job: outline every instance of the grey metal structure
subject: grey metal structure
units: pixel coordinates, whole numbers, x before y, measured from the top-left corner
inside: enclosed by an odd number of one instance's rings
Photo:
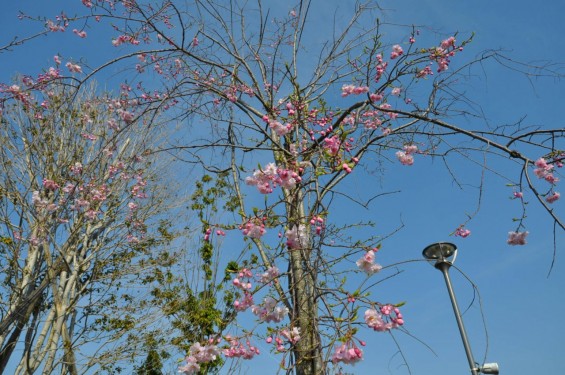
[[[456,257],[457,253],[457,248],[454,244],[446,242],[440,242],[429,245],[421,252],[426,260],[435,261],[434,267],[442,272],[443,274],[458,326],[472,375],[479,375],[480,373],[489,374],[499,374],[498,364],[494,363],[489,363],[485,364],[481,367],[478,366],[474,359],[458,305],[448,272]]]

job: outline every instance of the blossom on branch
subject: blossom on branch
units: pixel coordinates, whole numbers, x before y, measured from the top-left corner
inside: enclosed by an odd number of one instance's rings
[[[349,340],[340,346],[336,348],[332,356],[332,361],[334,364],[340,362],[347,364],[355,364],[363,359],[363,351],[359,348],[356,345],[353,341]]]
[[[72,64],[71,62],[67,62],[65,65],[70,72],[77,73],[82,73],[82,67],[76,64]]]
[[[507,243],[510,245],[524,245],[528,242],[526,242],[526,237],[528,236],[529,232],[525,231],[527,232],[509,232],[508,235]]]
[[[560,199],[560,193],[558,192],[553,192],[553,194],[547,197],[546,196],[546,201],[551,204]]]
[[[471,233],[472,232],[468,229],[464,228],[463,224],[462,226],[458,227],[453,235],[464,238],[468,237]]]
[[[391,59],[395,59],[403,54],[404,52],[401,46],[399,45],[395,45],[392,47],[392,51],[390,57]]]
[[[342,89],[342,93],[341,95],[342,97],[346,97],[350,95],[357,95],[361,94],[366,93],[369,91],[369,87],[365,86],[345,85],[343,85],[341,91]]]
[[[370,250],[365,253],[363,257],[359,259],[356,263],[359,269],[363,271],[369,275],[379,272],[382,268],[381,264],[375,263],[375,250]]]
[[[306,230],[303,225],[294,225],[291,230],[290,228],[286,233],[287,241],[286,243],[289,249],[297,249],[304,248],[308,244],[308,240]]]
[[[403,317],[398,308],[391,305],[385,305],[380,307],[379,311],[373,308],[365,311],[365,321],[368,326],[374,330],[380,332],[384,332],[403,325],[404,323]]]
[[[286,307],[277,306],[277,301],[271,297],[266,297],[263,303],[259,305],[253,305],[250,310],[258,317],[260,321],[268,323],[273,322],[277,323],[281,322],[284,318],[289,312],[289,309]]]
[[[419,150],[418,149],[416,145],[406,145],[403,147],[403,151],[398,151],[397,150],[396,155],[401,164],[409,166],[413,165],[414,161],[413,155],[411,155],[415,153]]]

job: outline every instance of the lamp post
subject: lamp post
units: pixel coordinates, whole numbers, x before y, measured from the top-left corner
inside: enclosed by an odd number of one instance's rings
[[[454,293],[449,274],[449,269],[452,265],[457,255],[457,248],[454,244],[445,242],[440,242],[429,245],[425,248],[422,253],[425,258],[430,261],[435,261],[434,267],[442,272],[451,301],[454,313],[458,326],[472,375],[479,375],[481,372],[485,374],[499,374],[498,364],[494,363],[485,364],[481,367],[477,366],[472,353],[456,298]]]

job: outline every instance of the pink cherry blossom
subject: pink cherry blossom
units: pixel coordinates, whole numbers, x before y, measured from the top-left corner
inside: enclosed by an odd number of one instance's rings
[[[410,166],[414,164],[414,159],[412,154],[416,153],[418,150],[417,146],[412,144],[408,144],[410,145],[404,145],[403,147],[403,151],[400,151],[396,152],[396,156],[401,163],[401,164]]]
[[[369,87],[365,86],[345,85],[345,83],[342,87],[342,92],[341,97],[346,97],[350,95],[357,95],[365,93],[369,91]]]
[[[303,225],[294,225],[291,229],[287,230],[286,234],[287,240],[286,245],[291,249],[296,249],[303,248],[307,245],[308,241],[307,234],[305,229]]]
[[[72,62],[67,62],[65,65],[70,72],[77,73],[82,73],[82,69],[79,65],[75,64],[70,63]]]
[[[268,323],[273,322],[278,323],[282,321],[289,312],[288,308],[284,306],[277,306],[277,301],[271,297],[266,297],[261,305],[255,305],[251,306],[251,310],[253,314],[257,316],[260,321]]]
[[[367,325],[371,328],[376,331],[381,332],[387,331],[398,327],[404,324],[403,316],[398,308],[391,305],[382,305],[378,311],[374,308],[366,310],[365,315],[365,321]]]
[[[335,363],[342,362],[346,364],[354,364],[363,359],[363,351],[359,348],[356,345],[353,341],[349,340],[340,346],[336,348],[332,356],[332,362]]]
[[[121,110],[118,110],[118,113],[121,118],[126,124],[130,124],[134,121],[135,117],[134,114],[128,111],[119,109]]]
[[[310,221],[310,223],[313,227],[317,235],[320,235],[325,228],[324,220],[322,217],[314,215]]]
[[[388,62],[382,62],[382,57],[381,59],[377,59],[379,60],[379,64],[375,66],[376,74],[374,80],[376,82],[378,82],[385,72],[388,66]],[[381,55],[380,54],[376,56],[378,57],[377,58]]]
[[[375,263],[375,254],[374,250],[370,250],[365,253],[363,257],[359,259],[356,263],[359,269],[363,271],[369,275],[379,272],[382,268],[381,264]]]
[[[426,66],[425,68],[417,72],[419,73],[416,74],[416,78],[423,78],[429,75],[433,75],[433,72],[430,66]]]
[[[300,339],[300,328],[296,327],[291,328],[293,329],[283,329],[280,331],[280,335],[285,338],[291,343],[293,344],[297,343]]]
[[[397,87],[396,87],[392,89],[391,94],[391,95],[395,96],[399,96],[401,92],[401,88]]]
[[[264,223],[259,219],[253,219],[243,224],[240,228],[244,236],[249,236],[247,237],[258,239],[262,237],[266,232]]]
[[[395,45],[392,47],[392,51],[390,57],[391,59],[395,59],[403,54],[404,51],[400,45]]]
[[[414,160],[413,156],[402,151],[398,151],[397,153],[396,151],[396,156],[401,163],[402,165],[406,165],[408,166],[413,165],[414,161]]]
[[[220,349],[211,341],[206,345],[203,346],[198,342],[192,345],[189,350],[189,354],[186,359],[186,364],[178,368],[179,373],[189,375],[198,373],[200,369],[199,363],[208,363],[216,360],[221,353]]]
[[[442,41],[441,43],[441,47],[444,49],[447,49],[451,47],[455,47],[455,37],[452,36],[447,39]]]
[[[270,163],[262,169],[256,170],[252,176],[248,176],[245,180],[245,184],[256,186],[260,193],[265,194],[272,193],[274,185],[275,187],[278,180],[277,168],[274,163]]]
[[[212,344],[208,344],[204,346],[197,342],[191,346],[189,350],[190,356],[192,356],[200,363],[205,363],[213,361],[220,355],[220,350],[216,345]]]
[[[389,330],[386,323],[383,319],[381,314],[377,310],[373,309],[369,309],[365,311],[364,317],[365,321],[369,328],[371,328],[376,331],[383,332]]]
[[[89,210],[84,213],[84,214],[87,219],[87,220],[91,221],[95,220],[100,212],[95,210]]]
[[[289,133],[293,128],[294,127],[290,124],[283,124],[280,122],[273,119],[269,119],[268,122],[270,128],[274,130],[277,135],[282,136],[283,136]]]
[[[509,232],[508,235],[507,243],[510,245],[524,245],[528,242],[526,242],[526,237],[528,236],[529,232],[525,231],[527,232]]]
[[[59,186],[55,181],[48,179],[43,179],[42,183],[45,188],[45,189],[55,191],[59,188]]]
[[[251,344],[249,340],[246,341],[246,345],[243,345],[237,338],[233,338],[229,336],[226,336],[226,339],[229,343],[230,347],[222,350],[224,355],[229,358],[241,358],[246,360],[251,359],[256,355],[260,354],[259,349]]]
[[[555,185],[558,181],[559,183],[559,178],[555,177],[552,173],[550,173],[546,175],[545,174],[544,178],[547,182],[553,185]]]
[[[536,160],[534,164],[536,167],[547,170],[547,169],[551,169],[551,167],[544,158],[540,158]]]
[[[83,31],[76,30],[78,29],[73,29],[73,33],[80,37],[81,38],[86,38],[87,36],[87,35],[86,31],[82,30]]]
[[[461,226],[457,228],[454,235],[457,236],[464,238],[468,237],[471,233],[471,231],[470,230],[465,228],[462,226]]]
[[[301,177],[295,172],[291,170],[279,168],[280,169],[277,169],[278,176],[279,178],[277,182],[284,188],[287,189],[291,189],[295,188],[297,183],[301,182]]]
[[[560,193],[558,192],[554,192],[553,194],[547,197],[546,196],[546,201],[551,204],[560,199]]]
[[[266,284],[270,282],[278,277],[280,273],[279,269],[275,266],[272,266],[267,269],[267,271],[260,275],[260,282],[264,284]]]
[[[178,368],[178,372],[184,375],[191,375],[196,374],[200,371],[200,367],[197,361],[194,357],[190,356],[189,356],[185,358],[186,363]]]
[[[341,141],[339,137],[336,135],[332,136],[334,137],[324,139],[324,143],[323,147],[325,151],[326,152],[330,155],[333,156],[337,156],[340,150],[341,145]]]
[[[514,198],[517,199],[522,199],[523,197],[523,192],[514,192],[513,195]]]
[[[34,191],[32,194],[32,202],[36,208],[41,209],[41,208],[45,208],[49,203],[49,201],[41,198],[39,191]]]
[[[251,293],[247,292],[245,292],[242,300],[236,300],[234,303],[234,309],[237,311],[244,311],[248,309],[250,307],[254,305],[253,297]]]
[[[372,102],[376,102],[381,100],[383,99],[383,95],[379,93],[373,93],[369,95],[369,97]]]

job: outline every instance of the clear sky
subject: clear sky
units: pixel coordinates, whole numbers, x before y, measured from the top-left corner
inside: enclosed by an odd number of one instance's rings
[[[402,190],[402,193],[378,200],[367,211],[347,209],[353,219],[361,215],[376,222],[377,228],[385,233],[403,223],[406,228],[385,242],[377,260],[384,265],[420,258],[422,249],[430,243],[448,241],[456,243],[460,249],[455,268],[451,273],[471,343],[476,361],[499,362],[502,374],[562,374],[565,370],[565,320],[565,300],[563,289],[565,282],[565,236],[560,232],[557,239],[557,257],[552,272],[548,277],[553,254],[552,226],[549,219],[532,203],[526,224],[530,233],[527,246],[511,247],[506,244],[507,232],[515,229],[512,217],[521,213],[511,199],[512,189],[505,186],[506,181],[493,174],[485,175],[486,190],[481,203],[481,211],[468,226],[473,235],[465,239],[448,237],[449,233],[465,220],[464,213],[476,210],[477,188],[458,189],[444,172],[443,165],[421,158],[410,168],[389,174],[378,188],[384,191]],[[537,3],[529,1],[385,0],[381,4],[385,10],[381,19],[391,24],[416,25],[430,36],[432,29],[443,35],[458,31],[463,35],[475,32],[475,39],[459,59],[471,59],[488,49],[502,49],[511,57],[526,62],[545,62],[565,63],[565,24],[562,19],[565,12],[565,2],[556,0]],[[399,266],[402,274],[380,285],[377,299],[393,302],[407,301],[403,311],[407,329],[414,338],[397,331],[394,335],[413,374],[468,374],[467,362],[441,274],[425,262],[416,262]],[[481,106],[490,124],[511,124],[526,116],[525,123],[565,128],[562,112],[565,89],[563,82],[553,78],[526,78],[522,75],[489,63],[469,84],[467,95]],[[74,35],[59,35],[32,41],[11,53],[0,53],[0,80],[5,82],[16,73],[35,75],[50,64],[55,53],[62,52],[77,59],[84,57],[95,66],[108,56],[92,54],[92,46],[76,45]],[[387,334],[367,332],[362,336],[368,342],[364,361],[345,370],[357,374],[409,374],[394,343]],[[27,13],[55,15],[58,9],[68,9],[69,1],[41,2],[5,2],[0,13],[0,44],[4,45],[12,35],[25,33],[27,25],[17,20],[17,11],[25,6]],[[333,18],[335,8],[346,9],[355,3],[349,0],[313,0],[314,22],[323,22],[324,16]],[[280,357],[270,355],[265,344],[263,355],[249,365],[248,374],[266,374],[280,361]],[[352,175],[350,190],[361,195],[372,186]],[[455,165],[469,185],[477,185],[479,176],[466,173],[465,164]],[[401,35],[396,27],[383,28],[390,42]],[[96,43],[97,33],[90,30],[89,43]],[[481,299],[475,294],[471,284],[464,274],[478,287]],[[554,209],[563,214],[563,202],[559,200]],[[100,43],[109,43],[108,35],[99,34]],[[80,1],[74,1],[72,6],[80,6]]]

